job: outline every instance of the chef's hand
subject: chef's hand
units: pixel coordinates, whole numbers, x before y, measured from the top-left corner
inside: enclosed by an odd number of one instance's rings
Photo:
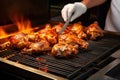
[[[87,11],[87,8],[86,5],[83,4],[83,3],[80,2],[76,2],[72,4],[68,4],[64,6],[63,9],[61,10],[62,17],[64,19],[65,22],[72,15],[71,20],[70,20],[71,22],[82,15],[84,13]],[[73,14],[73,15],[72,14]]]

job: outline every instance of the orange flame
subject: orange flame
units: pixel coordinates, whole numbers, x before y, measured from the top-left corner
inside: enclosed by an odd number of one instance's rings
[[[0,38],[3,38],[7,36],[8,35],[5,31],[1,25],[0,28]]]
[[[20,19],[19,17],[15,17],[13,18],[13,22],[17,25],[18,29],[18,32],[29,33],[33,30],[31,24],[31,23],[29,19],[24,19],[21,15]]]
[[[4,26],[0,26],[0,39],[3,38],[10,37],[8,36],[14,35],[20,32],[26,33],[30,33],[33,32],[34,29],[32,28],[31,23],[29,19],[24,19],[21,15],[21,17],[16,16],[18,17],[14,16],[12,19],[12,20],[15,25],[13,26],[6,26],[8,25]],[[6,32],[6,29],[10,31],[11,31],[13,27],[14,30],[16,26],[17,27],[16,32],[14,32],[10,33]]]

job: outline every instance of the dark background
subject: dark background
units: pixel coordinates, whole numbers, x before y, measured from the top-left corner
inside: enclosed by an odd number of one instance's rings
[[[100,28],[104,28],[105,22],[106,17],[108,9],[109,9],[111,0],[106,0],[108,1],[103,4],[99,6],[89,9],[88,10],[86,13],[74,21],[75,22],[82,21],[83,25],[87,26],[88,25],[92,23],[93,21],[97,20],[98,21],[100,26],[102,27]],[[50,0],[51,14],[52,12],[51,16],[53,17],[61,15],[61,10],[64,6],[64,5],[69,3],[78,2],[82,0]]]
[[[62,20],[61,15],[61,10],[65,4],[70,3],[76,2],[78,1],[82,1],[80,0],[0,0],[0,26],[3,25],[12,23],[11,19],[15,16],[16,16],[20,17],[21,15],[26,18],[29,18],[31,21],[33,25],[38,25],[42,23],[47,23],[47,21],[51,20],[51,18],[57,17],[59,16]],[[84,25],[88,25],[94,21],[95,20],[97,20],[102,28],[104,27],[106,15],[108,10],[109,6],[111,0],[108,0],[107,2],[102,5],[96,7],[88,10],[86,13],[79,18],[74,21],[75,22],[82,21]],[[55,18],[58,20],[59,22],[59,18]]]
[[[0,0],[0,25],[4,25],[7,24],[12,23],[11,20],[14,16],[18,16],[18,17],[22,16],[26,18],[29,18],[33,23],[36,22],[37,24],[42,23],[47,21],[50,17],[49,12],[50,14],[49,9],[49,0]]]

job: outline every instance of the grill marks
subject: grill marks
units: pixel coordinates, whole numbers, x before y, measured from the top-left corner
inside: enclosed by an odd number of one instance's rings
[[[13,50],[4,50],[0,51],[0,57],[5,58],[12,61],[26,65],[43,71],[55,74],[56,75],[62,76],[68,78],[72,78],[70,77],[76,74],[80,74],[81,69],[86,67],[86,66],[90,67],[88,66],[93,66],[93,63],[97,61],[97,63],[99,63],[101,59],[104,60],[102,59],[106,54],[107,56],[107,57],[115,51],[120,48],[120,44],[118,44],[120,40],[119,37],[120,36],[113,36],[115,35],[111,36],[112,35],[105,37],[104,36],[101,40],[95,41],[89,41],[90,46],[89,46],[87,51],[79,52],[81,53],[76,56],[72,58],[68,58],[64,59],[64,58],[59,59],[52,57],[50,56],[52,55],[25,55],[21,54],[17,51]],[[112,50],[112,52],[108,52],[110,51]],[[115,48],[113,47],[116,46]],[[81,74],[83,74],[82,72]]]
[[[76,65],[74,66],[73,64],[69,64],[66,62],[64,62],[53,60],[40,57],[37,57],[41,59],[42,60],[39,60],[33,57],[27,55],[17,54],[15,52],[15,56],[12,57],[7,60],[10,60],[15,61],[15,62],[27,65],[28,66],[36,68],[42,70],[47,70],[48,72],[58,74],[65,77],[65,76],[70,74],[74,71],[76,70],[74,69],[77,69]]]

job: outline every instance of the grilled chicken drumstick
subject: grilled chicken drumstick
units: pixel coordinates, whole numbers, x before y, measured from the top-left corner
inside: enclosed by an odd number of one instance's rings
[[[30,43],[28,40],[28,37],[27,39],[26,34],[22,33],[20,33],[16,35],[10,37],[10,39],[9,39],[13,48],[18,49],[23,49],[24,47],[28,47]]]

